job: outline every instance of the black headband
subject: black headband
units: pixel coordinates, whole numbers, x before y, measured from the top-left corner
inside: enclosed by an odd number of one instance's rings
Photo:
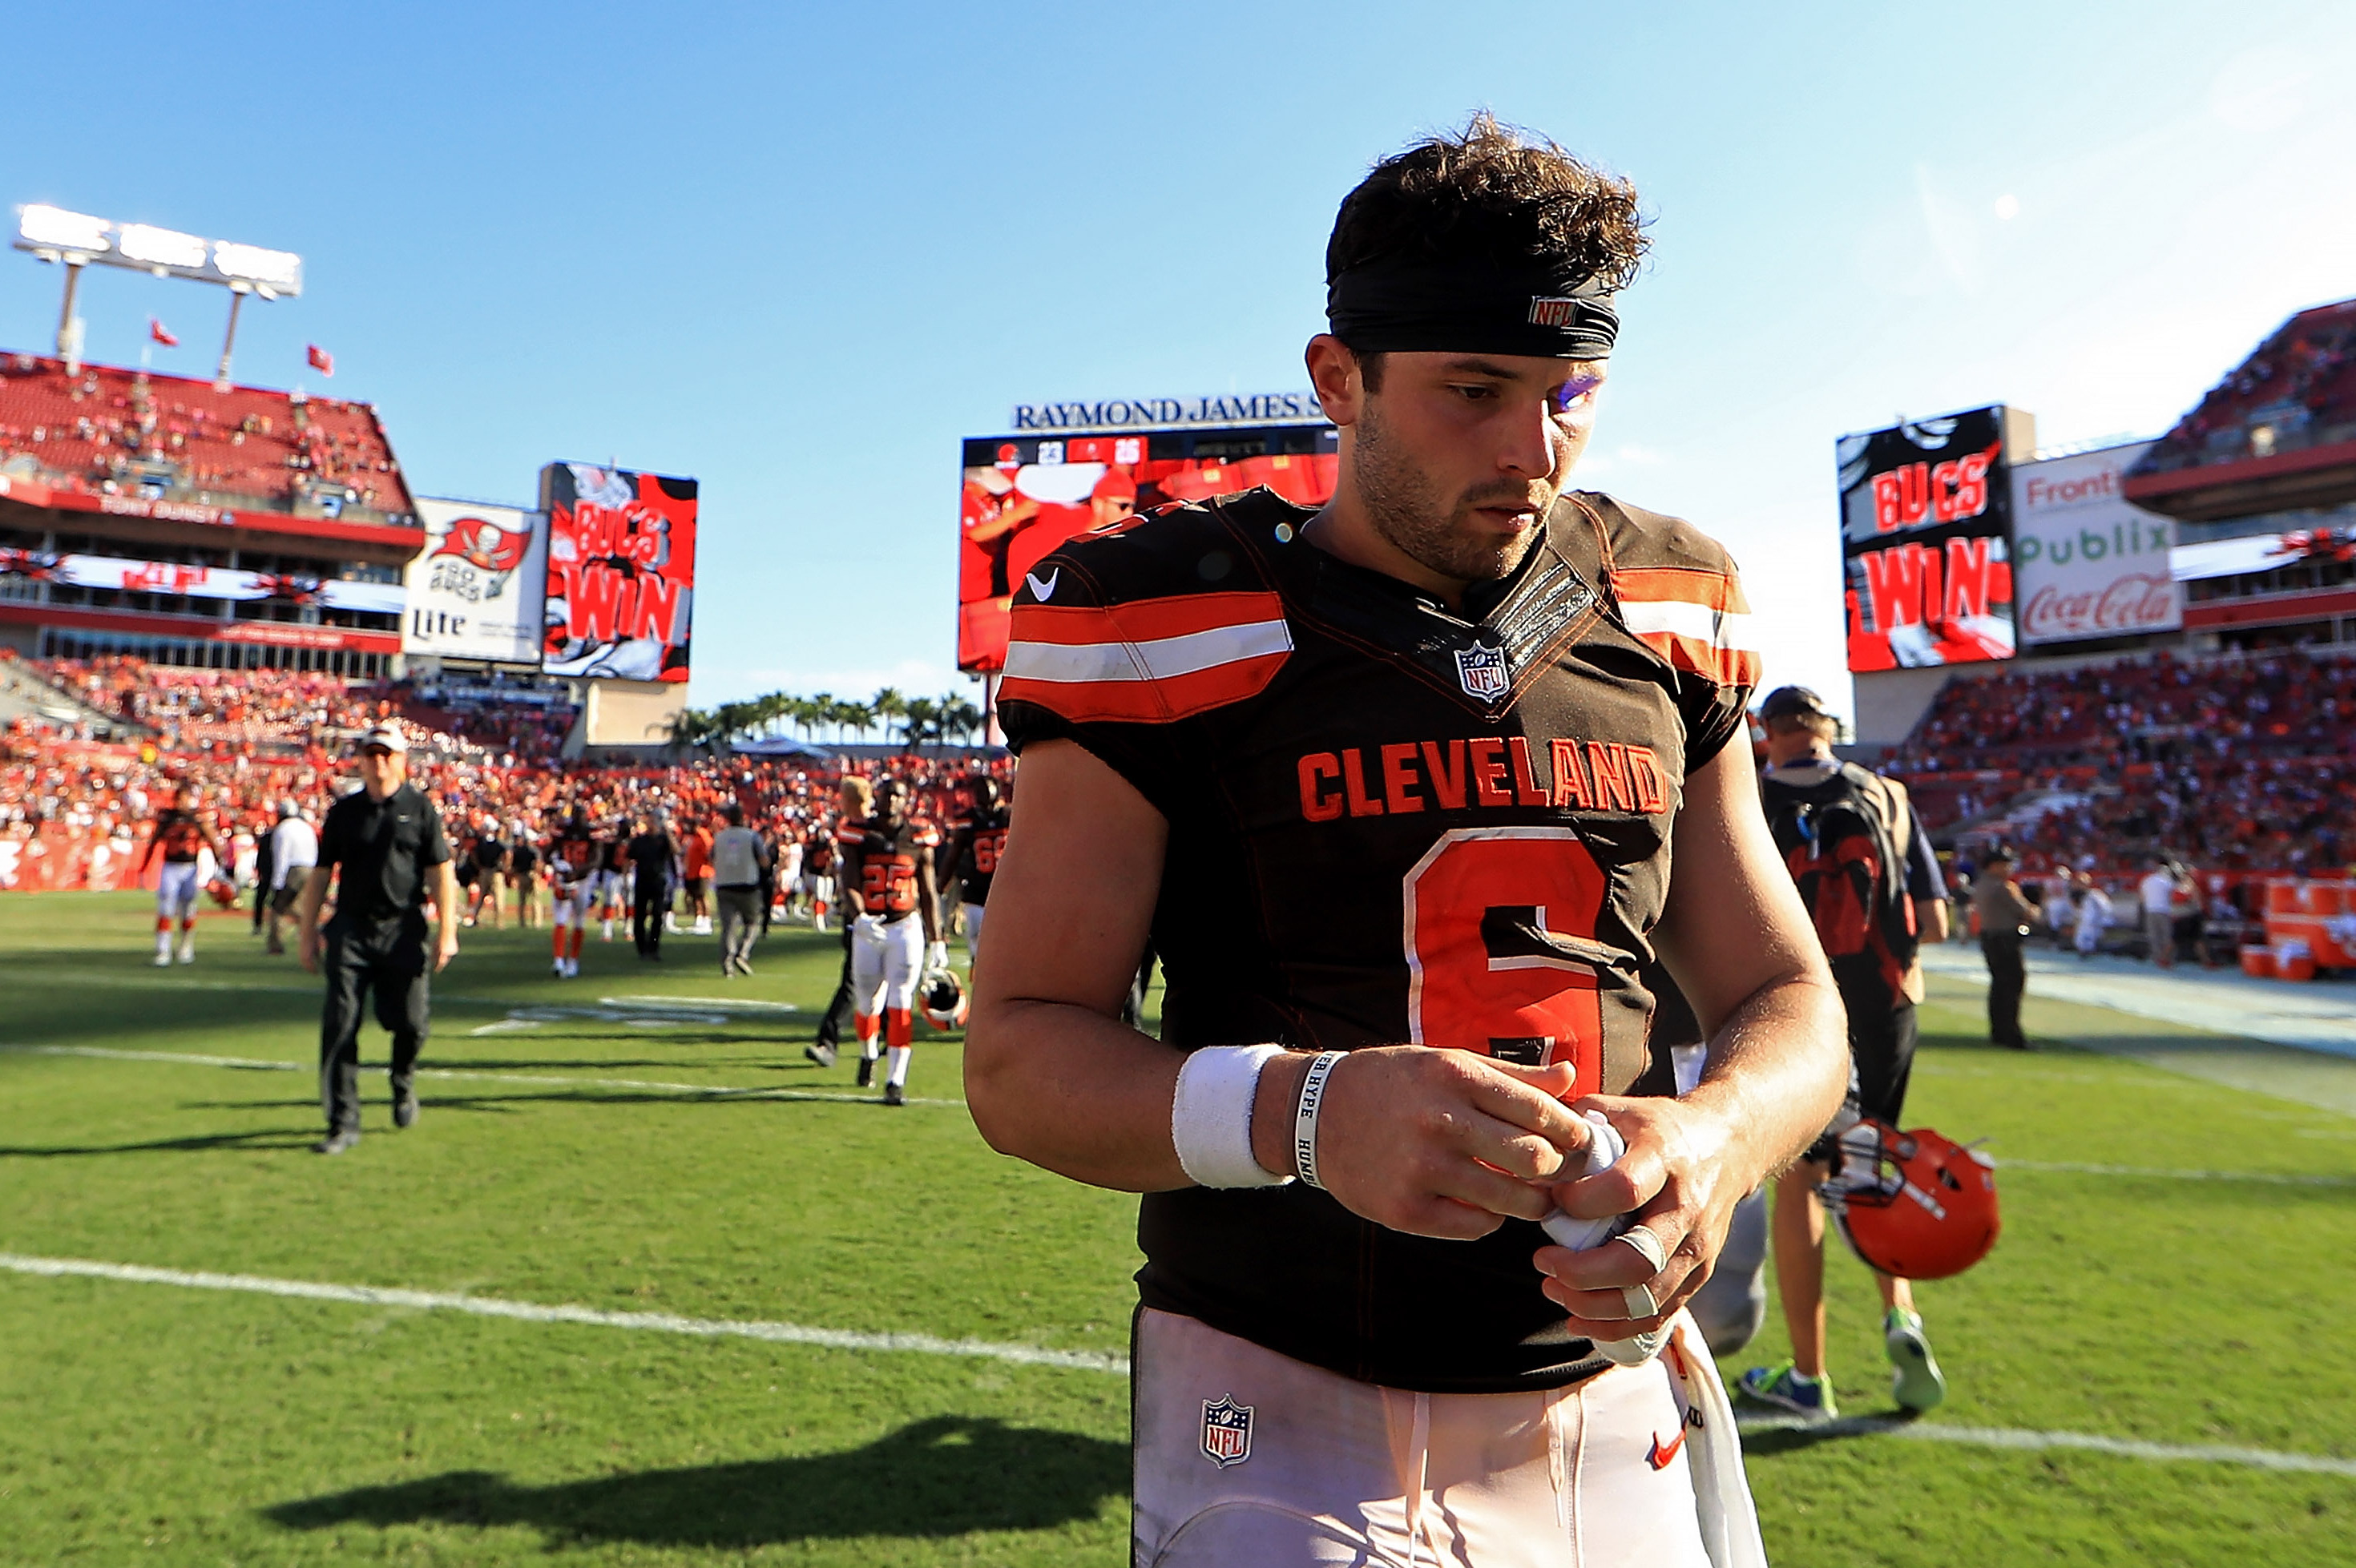
[[[1532,260],[1509,264],[1390,254],[1353,267],[1329,279],[1327,312],[1332,333],[1357,352],[1428,351],[1588,359],[1608,357],[1619,326],[1612,293],[1600,279]]]

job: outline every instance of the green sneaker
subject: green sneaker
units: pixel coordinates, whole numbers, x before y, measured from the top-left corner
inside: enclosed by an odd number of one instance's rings
[[[1738,1392],[1750,1399],[1783,1409],[1810,1423],[1837,1419],[1838,1413],[1833,1389],[1828,1378],[1810,1378],[1796,1371],[1794,1360],[1787,1360],[1773,1366],[1750,1369],[1738,1379]]]
[[[1920,1413],[1934,1408],[1944,1400],[1945,1382],[1922,1328],[1920,1313],[1892,1307],[1886,1316],[1884,1327],[1885,1349],[1893,1368],[1892,1392],[1895,1403],[1904,1410]]]

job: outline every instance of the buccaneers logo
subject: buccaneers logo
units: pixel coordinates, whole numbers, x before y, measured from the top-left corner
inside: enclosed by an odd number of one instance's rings
[[[529,531],[504,529],[485,518],[464,517],[455,519],[432,556],[457,556],[483,571],[509,572],[522,561],[531,540]]]

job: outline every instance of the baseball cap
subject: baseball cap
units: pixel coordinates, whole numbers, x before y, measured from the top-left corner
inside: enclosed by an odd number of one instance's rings
[[[1792,718],[1813,717],[1832,718],[1818,695],[1808,688],[1786,685],[1772,691],[1763,699],[1760,711],[1761,719],[1765,721]]]
[[[1982,858],[1984,864],[2005,863],[2012,863],[2016,859],[2014,851],[2008,845],[1998,843],[1990,846]]]
[[[361,737],[360,749],[381,748],[396,754],[405,754],[408,749],[407,741],[398,727],[391,724],[383,724],[371,729]]]

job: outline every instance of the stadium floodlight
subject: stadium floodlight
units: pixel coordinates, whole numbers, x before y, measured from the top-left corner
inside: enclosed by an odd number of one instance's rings
[[[43,204],[31,204],[20,208],[17,249],[34,249],[81,253],[94,257],[111,250],[109,232],[112,226],[103,219]]]
[[[214,269],[233,282],[252,283],[269,298],[273,290],[280,293],[299,293],[301,283],[301,258],[294,253],[219,240],[212,247]]]
[[[67,278],[58,336],[58,353],[74,365],[80,355],[74,307],[82,269],[92,262],[225,286],[231,292],[231,307],[217,379],[226,385],[241,305],[250,293],[267,300],[301,296],[303,262],[296,253],[220,240],[146,224],[123,224],[37,202],[18,207],[18,231],[12,246],[46,262],[65,264]]]
[[[116,245],[122,255],[130,261],[145,262],[166,273],[173,269],[196,270],[204,268],[209,246],[201,237],[143,224],[127,224],[117,229]]]

